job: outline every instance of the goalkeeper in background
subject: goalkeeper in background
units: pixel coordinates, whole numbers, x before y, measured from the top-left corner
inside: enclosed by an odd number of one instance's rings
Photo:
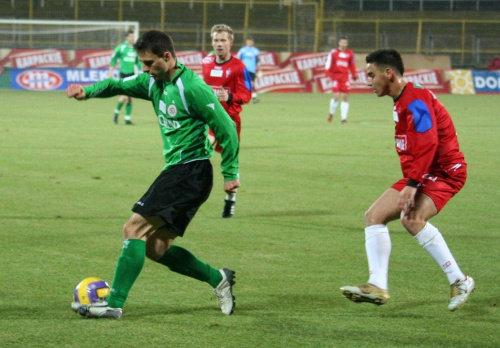
[[[137,66],[139,72],[142,68],[142,65],[138,58],[138,56],[133,46],[135,42],[135,34],[133,30],[129,30],[125,35],[125,42],[124,42],[116,47],[110,62],[109,73],[109,77],[113,79],[113,72],[118,61],[119,63],[120,77],[121,79],[136,75],[135,67]],[[124,104],[126,104],[124,120],[126,125],[132,125],[131,117],[132,107],[132,97],[124,95],[119,97],[117,105],[114,111],[113,118],[114,123],[117,124],[120,111]]]

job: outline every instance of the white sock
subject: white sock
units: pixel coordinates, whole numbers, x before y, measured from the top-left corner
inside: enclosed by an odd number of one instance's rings
[[[414,237],[418,242],[431,256],[435,260],[445,273],[451,285],[453,283],[458,279],[465,280],[465,276],[460,269],[446,243],[442,235],[437,228],[428,222],[423,229]]]
[[[234,202],[236,201],[236,194],[226,194],[226,198],[224,199],[229,200],[230,200]]]
[[[334,100],[333,97],[330,102],[330,114],[334,115],[336,109],[338,104],[338,100]]]
[[[125,121],[130,121],[131,119],[131,115],[125,115],[124,118]]]
[[[349,106],[349,104],[350,103],[342,101],[344,102],[341,102],[341,120],[346,120],[347,118]]]
[[[388,289],[388,275],[389,259],[391,251],[391,242],[387,226],[383,224],[379,224],[377,225],[373,225],[365,228],[365,246],[368,260],[369,270],[369,278],[368,283],[375,285],[382,289]]]

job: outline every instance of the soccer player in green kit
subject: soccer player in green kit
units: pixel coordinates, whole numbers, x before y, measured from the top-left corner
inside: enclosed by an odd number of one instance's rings
[[[122,252],[118,259],[110,295],[105,302],[85,306],[78,303],[72,303],[72,309],[85,317],[119,319],[129,292],[142,269],[146,257],[166,266],[173,271],[206,282],[212,286],[219,300],[223,314],[232,314],[235,305],[232,290],[234,282],[234,271],[226,268],[218,270],[198,259],[186,249],[172,244],[175,238],[183,235],[186,228],[200,206],[208,198],[213,182],[212,167],[209,159],[214,151],[206,136],[210,127],[223,147],[221,164],[225,193],[234,193],[240,185],[238,170],[239,145],[235,125],[218,101],[212,90],[193,72],[177,61],[172,40],[166,33],[153,30],[145,33],[134,46],[143,65],[143,73],[131,78],[118,80],[108,79],[86,87],[79,85],[70,85],[67,90],[67,96],[78,100],[110,97],[120,94],[126,94],[151,101],[155,110],[163,142],[163,152],[166,165],[161,173],[148,190],[132,209],[133,213],[123,228],[124,241]]]
[[[109,73],[109,77],[113,79],[114,68],[119,60],[120,66],[120,78],[126,78],[135,75],[135,67],[137,66],[139,70],[142,69],[142,65],[138,58],[138,56],[133,46],[135,42],[135,34],[133,30],[129,30],[125,36],[126,41],[116,47],[110,62]],[[126,103],[124,121],[126,125],[132,125],[131,117],[132,107],[132,97],[125,95],[120,95],[117,105],[114,111],[113,118],[114,123],[117,124],[120,111],[124,104]]]

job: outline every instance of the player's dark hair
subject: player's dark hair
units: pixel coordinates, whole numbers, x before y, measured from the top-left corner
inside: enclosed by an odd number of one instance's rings
[[[366,56],[366,63],[369,64],[374,63],[378,68],[383,69],[386,67],[389,67],[397,72],[402,76],[404,73],[404,66],[403,61],[399,52],[393,49],[381,49],[371,53]]]
[[[131,34],[135,34],[135,31],[133,29],[129,29],[125,34],[125,37],[129,36]]]
[[[142,35],[133,46],[137,52],[144,52],[149,51],[158,56],[158,57],[162,57],[164,53],[168,51],[174,58],[176,57],[175,53],[174,44],[172,38],[167,34],[163,32],[155,30],[150,30]]]

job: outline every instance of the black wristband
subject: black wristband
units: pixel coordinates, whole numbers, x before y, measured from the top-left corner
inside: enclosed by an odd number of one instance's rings
[[[411,179],[408,179],[407,184],[406,182],[406,186],[408,186],[416,188],[418,186],[419,182],[415,180]]]
[[[226,103],[230,103],[232,101],[233,97],[232,93],[228,93],[228,98],[226,102]]]

